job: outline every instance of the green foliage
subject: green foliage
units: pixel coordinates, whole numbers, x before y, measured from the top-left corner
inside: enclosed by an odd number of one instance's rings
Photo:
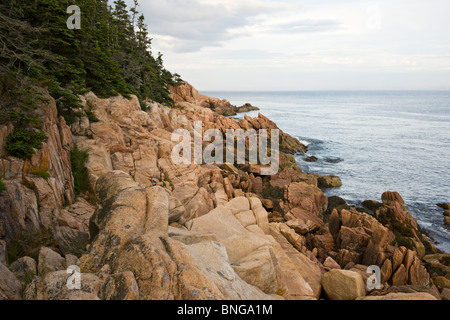
[[[95,108],[95,107],[92,103],[88,101],[87,104],[89,109],[85,110],[85,113],[91,123],[95,123],[100,121],[97,116],[96,116],[94,112]]]
[[[0,194],[4,191],[6,187],[3,181],[3,178],[0,177]]]
[[[154,57],[151,50],[151,42],[144,16],[138,13],[138,0],[129,10],[124,0],[116,0],[112,8],[107,0],[81,0],[76,3],[82,11],[81,20],[82,29],[69,30],[66,25],[67,13],[65,9],[74,2],[70,0],[42,0],[38,1],[20,0],[5,0],[0,6],[0,42],[3,48],[0,52],[0,80],[9,77],[14,82],[31,79],[48,86],[50,93],[56,100],[59,114],[63,116],[69,125],[80,115],[80,102],[77,96],[91,90],[100,97],[107,97],[120,94],[128,98],[133,93],[141,100],[149,99],[172,107],[174,103],[170,96],[169,87],[183,82],[178,74],[173,74],[164,68],[162,53]],[[18,102],[18,109],[4,108],[6,115],[0,114],[5,122],[14,120],[24,129],[29,122],[36,128],[39,120],[32,115],[33,103],[38,100],[26,98],[24,103]],[[95,120],[89,112],[87,116]],[[0,92],[8,92],[0,88]]]
[[[67,89],[62,88],[57,85],[52,85],[54,86],[49,87],[49,91],[52,96],[56,101],[57,108],[58,114],[63,116],[67,124],[70,125],[75,122],[76,118],[83,116],[83,112],[81,111],[82,107],[80,99],[71,91]]]
[[[35,149],[42,149],[42,142],[46,141],[48,137],[44,133],[37,131],[28,130],[19,128],[7,137],[6,144],[5,148],[9,156],[11,156],[23,159],[28,159],[35,154]]]
[[[85,110],[85,113],[91,123],[99,122],[100,121],[97,117],[93,111],[89,110]]]
[[[31,174],[42,178],[45,179],[51,178],[50,177],[50,175],[47,170],[37,170],[35,171],[31,171]]]
[[[89,176],[87,169],[85,165],[87,159],[89,155],[87,150],[80,150],[76,145],[71,152],[71,164],[72,172],[74,179],[75,190],[77,194],[91,191],[90,190]]]
[[[12,241],[8,247],[7,252],[9,262],[11,263],[25,256],[37,256],[39,251],[41,247],[48,247],[56,250],[56,243],[50,230],[39,230],[32,232],[25,232],[21,234],[18,238]]]

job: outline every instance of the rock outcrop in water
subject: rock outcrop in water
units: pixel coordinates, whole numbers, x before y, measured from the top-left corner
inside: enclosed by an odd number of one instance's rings
[[[13,130],[10,126],[0,126],[0,171],[7,189],[0,196],[0,299],[81,299],[86,300],[189,299],[355,299],[367,295],[380,295],[387,299],[435,298],[448,297],[448,257],[434,252],[431,244],[418,229],[417,223],[408,213],[404,202],[396,192],[385,193],[373,216],[346,206],[338,205],[328,214],[329,201],[320,188],[338,186],[340,181],[337,177],[302,173],[289,153],[307,150],[298,140],[282,132],[280,138],[280,171],[271,177],[261,176],[261,165],[175,165],[170,158],[175,143],[171,140],[172,131],[181,128],[192,130],[194,121],[202,121],[205,129],[216,128],[223,132],[229,129],[279,129],[274,123],[262,115],[237,120],[225,117],[202,105],[205,98],[188,84],[171,89],[178,108],[170,108],[148,101],[148,111],[142,111],[136,97],[101,99],[90,93],[81,98],[85,107],[92,106],[99,121],[91,123],[87,117],[78,118],[70,128],[57,114],[54,100],[41,106],[45,120],[44,131],[50,138],[29,162],[7,157],[3,151],[6,136]],[[70,157],[74,145],[89,153],[86,163],[91,189],[90,195],[75,196]],[[369,275],[366,268],[377,264],[381,270],[381,290],[369,291],[365,285]],[[81,270],[81,286],[73,291],[67,285],[72,279],[65,269],[76,266]],[[48,171],[49,178],[37,176],[39,169]],[[17,246],[19,237],[22,245],[26,239],[28,246]]]

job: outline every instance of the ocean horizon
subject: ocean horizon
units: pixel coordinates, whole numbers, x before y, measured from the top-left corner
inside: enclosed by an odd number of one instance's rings
[[[450,201],[450,90],[310,90],[302,91],[202,91],[201,94],[229,100],[231,104],[238,106],[249,103],[261,109],[246,114],[256,116],[260,112],[276,123],[284,131],[295,137],[308,146],[307,154],[296,154],[297,164],[306,172],[338,175],[344,184],[340,188],[325,190],[326,196],[338,196],[357,206],[364,200],[372,200],[381,201],[381,194],[386,191],[398,191],[404,199],[410,212],[418,221],[420,226],[428,231],[438,248],[446,252],[450,252],[450,227],[444,225],[443,210],[435,204]],[[319,160],[313,163],[304,161],[306,156],[315,156]],[[240,113],[236,118],[243,117]]]

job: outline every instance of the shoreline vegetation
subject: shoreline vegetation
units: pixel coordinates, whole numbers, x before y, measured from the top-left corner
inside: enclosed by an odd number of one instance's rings
[[[366,200],[363,209],[350,207],[341,198],[325,196],[322,189],[341,186],[340,177],[301,172],[293,155],[307,152],[307,146],[280,129],[280,167],[277,175],[261,176],[261,165],[207,165],[203,164],[175,165],[170,158],[173,147],[172,134],[177,128],[192,131],[195,121],[202,121],[205,130],[216,129],[224,133],[229,129],[279,129],[275,123],[260,113],[257,117],[230,118],[238,112],[246,112],[255,108],[248,104],[238,108],[224,100],[200,95],[195,88],[164,68],[161,53],[156,59],[152,56],[146,28],[135,7],[128,12],[124,1],[115,1],[115,8],[109,8],[106,1],[81,0],[84,30],[82,34],[61,27],[69,1],[46,0],[38,4],[15,0],[1,6],[0,35],[8,50],[0,50],[0,110],[2,117],[0,128],[0,300],[268,300],[275,299],[298,300],[328,299],[333,300],[450,300],[450,254],[438,251],[409,212],[400,194],[390,190],[381,195],[381,202]],[[373,275],[377,289],[366,286]]]

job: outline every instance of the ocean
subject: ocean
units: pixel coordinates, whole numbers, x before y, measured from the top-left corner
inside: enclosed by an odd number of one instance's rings
[[[309,150],[307,155],[301,154],[296,155],[297,162],[304,172],[313,172],[321,174],[333,174],[339,176],[344,184],[341,188],[325,190],[327,196],[338,196],[356,205],[365,200],[381,200],[382,193],[386,191],[398,191],[404,199],[409,210],[423,228],[427,229],[435,240],[437,248],[450,253],[450,227],[443,225],[443,210],[435,205],[439,202],[450,202],[450,91],[344,91],[262,92],[209,92],[200,93],[210,96],[229,100],[233,105],[240,106],[248,102],[260,108],[260,112],[276,123],[283,130],[308,145]],[[314,163],[304,161],[305,156],[316,156],[319,160]],[[258,115],[257,111],[247,113],[253,117]]]

